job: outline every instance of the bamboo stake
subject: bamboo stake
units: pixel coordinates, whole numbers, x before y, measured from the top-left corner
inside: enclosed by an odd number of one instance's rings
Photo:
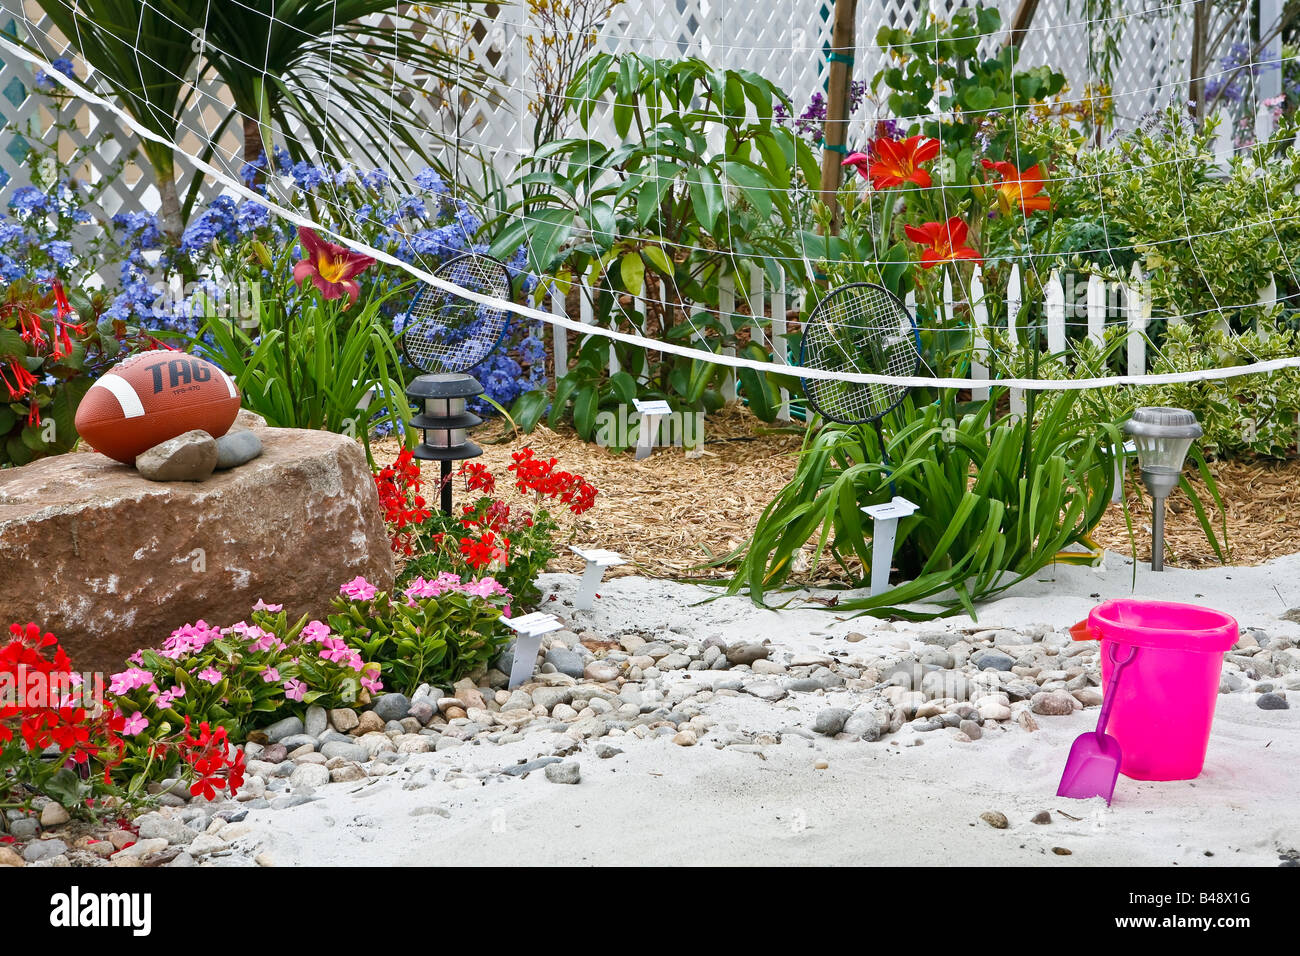
[[[852,74],[852,67],[856,44],[855,37],[856,0],[835,0],[831,57],[829,69],[827,95],[827,112],[823,127],[823,148],[820,199],[831,211],[830,233],[838,236],[842,218],[836,194],[841,181],[841,163],[847,152],[846,148],[848,127],[848,97]]]

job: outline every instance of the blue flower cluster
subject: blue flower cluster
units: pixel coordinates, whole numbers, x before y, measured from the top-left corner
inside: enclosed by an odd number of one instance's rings
[[[423,168],[404,184],[382,169],[332,168],[294,159],[282,147],[276,147],[269,165],[264,154],[240,171],[245,184],[266,196],[268,164],[276,177],[277,197],[289,206],[315,209],[319,219],[402,261],[431,270],[447,259],[468,252],[486,252],[481,218],[469,204],[459,199],[435,168]],[[119,278],[106,315],[152,330],[196,334],[199,323],[192,296],[179,302],[159,280],[184,266],[186,273],[217,277],[241,244],[255,239],[276,250],[296,241],[294,226],[274,216],[263,202],[221,195],[193,216],[177,241],[167,238],[156,216],[142,211],[121,211],[108,222],[112,257],[99,266],[119,262]],[[28,229],[26,223],[67,218],[76,223],[91,221],[72,190],[65,183],[47,193],[31,186],[16,190],[8,201],[13,220],[0,215],[0,279],[11,280],[24,276],[48,279],[75,260],[73,237]],[[545,385],[545,345],[522,323],[515,323],[507,343],[474,370],[494,401],[507,406],[525,391]],[[378,267],[361,274],[366,291],[386,292],[410,281],[401,271]],[[538,283],[529,272],[526,250],[521,246],[507,261],[508,271],[526,296]],[[385,305],[397,334],[407,303],[398,295]],[[43,265],[35,269],[32,255],[39,255]]]
[[[35,77],[35,84],[38,89],[48,92],[56,91],[61,86],[47,73],[43,70],[37,70]],[[73,63],[67,58],[61,57],[53,60],[51,65],[59,72],[70,79],[76,79]]]

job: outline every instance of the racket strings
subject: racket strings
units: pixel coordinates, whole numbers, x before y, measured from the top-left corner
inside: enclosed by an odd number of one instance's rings
[[[809,320],[804,337],[804,364],[820,369],[902,376],[914,375],[920,362],[914,327],[905,307],[887,290],[873,285],[854,285],[832,293],[820,303]],[[910,389],[898,385],[817,380],[806,380],[804,384],[809,402],[826,418],[848,423],[864,423],[877,420],[900,403]]]
[[[432,285],[422,284],[408,312],[402,339],[403,349],[412,365],[423,372],[454,372],[467,370],[485,359],[500,342],[510,318],[508,310],[482,304]],[[433,274],[460,287],[482,295],[505,299],[512,298],[509,275],[502,263],[487,256],[465,255],[442,264]]]

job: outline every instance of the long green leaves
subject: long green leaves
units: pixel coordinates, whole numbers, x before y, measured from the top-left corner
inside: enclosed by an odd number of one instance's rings
[[[728,593],[747,591],[757,604],[790,578],[795,554],[816,538],[812,566],[816,567],[828,550],[856,586],[866,582],[870,568],[869,520],[859,512],[862,506],[887,501],[893,492],[920,505],[918,513],[900,521],[895,557],[901,583],[884,595],[838,602],[836,609],[920,618],[965,609],[1040,570],[1064,547],[1078,541],[1097,524],[1109,501],[1113,480],[1113,449],[1122,437],[1114,424],[1071,425],[1070,410],[1078,395],[1066,392],[1053,399],[1026,441],[1024,420],[998,415],[999,391],[963,415],[949,392],[920,410],[906,406],[885,422],[887,466],[872,427],[828,425],[810,434],[794,477],[763,512],[751,542],[723,560],[738,562]],[[933,611],[902,606],[925,601],[934,604]]]
[[[194,346],[226,370],[241,388],[244,406],[264,417],[271,426],[329,430],[367,439],[371,415],[381,407],[395,434],[401,434],[406,406],[398,357],[380,310],[385,301],[400,290],[372,297],[355,315],[308,293],[287,309],[277,298],[261,301],[261,337],[255,342],[242,327],[210,312]]]

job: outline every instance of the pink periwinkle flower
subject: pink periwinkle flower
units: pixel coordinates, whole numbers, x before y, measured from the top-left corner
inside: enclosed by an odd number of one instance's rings
[[[377,693],[382,690],[383,686],[382,682],[379,678],[379,671],[368,668],[362,673],[360,682],[363,687],[372,694]]]
[[[353,600],[366,601],[372,600],[377,592],[377,588],[371,584],[362,576],[357,577],[341,586],[340,594]]]
[[[140,687],[148,686],[153,683],[155,677],[148,671],[135,666],[122,672],[110,676],[110,692],[115,695],[121,695]]]
[[[197,679],[202,680],[210,684],[215,685],[222,680],[222,674],[218,671],[211,667],[207,667],[195,675]]]
[[[273,613],[278,613],[283,609],[283,605],[275,604],[267,604],[260,597],[253,607],[254,611],[264,610]]]
[[[138,710],[125,720],[123,727],[123,733],[129,736],[135,736],[145,730],[149,725],[149,721]]]
[[[318,620],[312,620],[305,625],[300,633],[299,638],[300,641],[312,643],[321,643],[332,634],[328,625]]]
[[[272,683],[280,680],[280,676],[278,670],[274,667],[269,667],[261,674],[262,678],[265,683]]]
[[[284,690],[286,698],[300,703],[304,699],[307,688],[305,684],[301,680],[295,679],[290,679],[284,682]]]

